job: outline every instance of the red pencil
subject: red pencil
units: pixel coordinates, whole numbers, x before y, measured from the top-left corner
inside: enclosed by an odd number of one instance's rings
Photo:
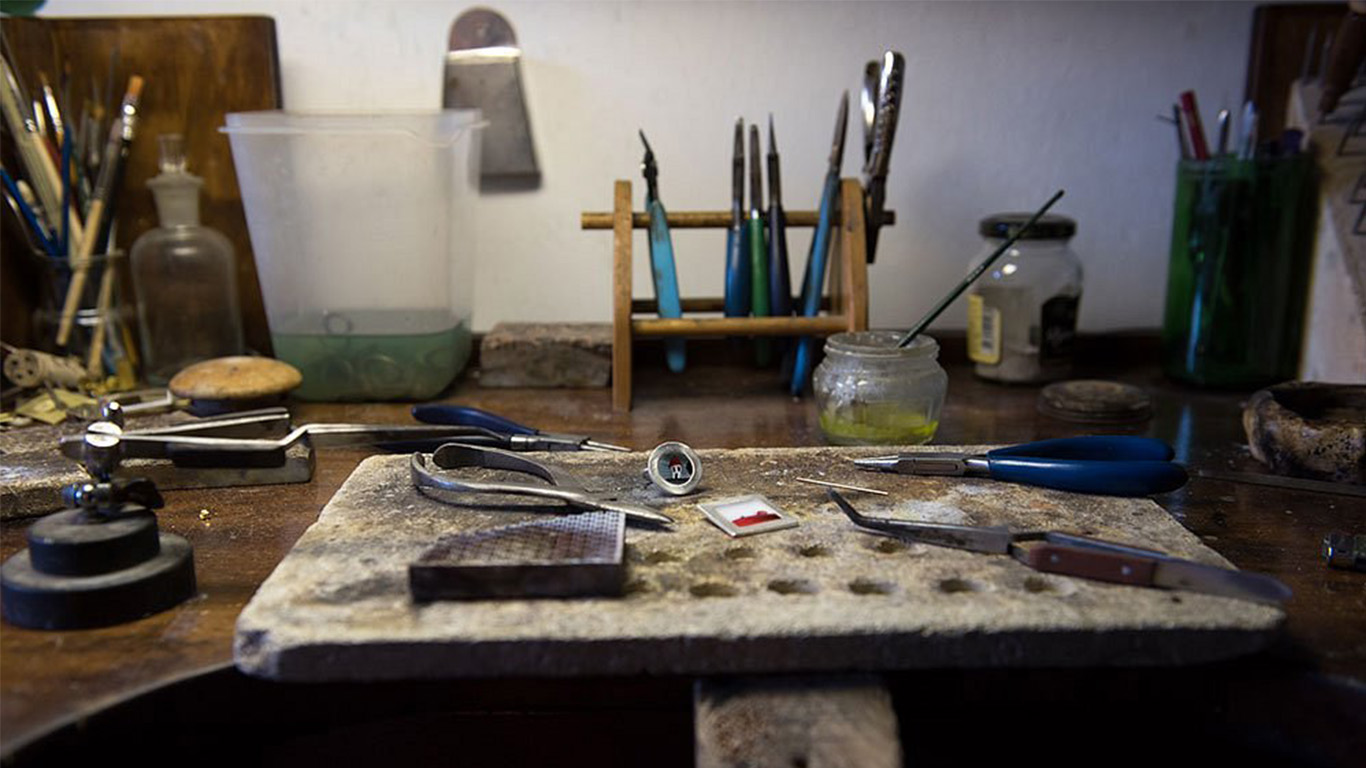
[[[1185,91],[1180,96],[1182,110],[1186,118],[1185,122],[1189,135],[1191,148],[1195,159],[1203,161],[1209,159],[1209,153],[1203,130],[1196,98],[1194,91]]]

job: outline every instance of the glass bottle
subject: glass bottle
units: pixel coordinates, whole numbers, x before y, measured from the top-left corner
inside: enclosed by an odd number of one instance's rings
[[[936,431],[947,388],[947,375],[937,361],[938,343],[923,333],[904,348],[897,346],[902,334],[896,331],[866,331],[834,334],[826,341],[824,358],[813,374],[813,389],[821,427],[828,442],[839,445],[882,444],[922,444],[928,442]]]
[[[146,182],[154,195],[160,226],[141,235],[131,248],[130,257],[146,376],[151,383],[164,384],[179,370],[199,360],[242,354],[245,348],[237,289],[236,268],[233,247],[224,235],[199,223],[199,194],[203,180],[187,172],[182,136],[175,134],[159,135],[160,174]]]
[[[1068,217],[1046,214],[983,274],[968,292],[968,357],[975,362],[975,373],[982,378],[1013,383],[1034,383],[1066,378],[1071,372],[1077,315],[1082,289],[1082,265],[1068,243],[1076,231],[1076,223]],[[1030,214],[1005,213],[987,217],[980,222],[979,232],[986,240],[983,252],[973,261],[975,267],[1029,220]]]

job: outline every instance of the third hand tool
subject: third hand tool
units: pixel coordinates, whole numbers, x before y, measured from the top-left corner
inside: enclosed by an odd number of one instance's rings
[[[641,169],[647,182],[646,208],[649,215],[649,246],[651,257],[653,278],[659,314],[661,318],[682,318],[682,311],[673,252],[666,211],[658,196],[657,179],[657,168],[652,150],[641,130],[639,134],[646,149]],[[665,341],[667,363],[670,370],[676,373],[684,371],[686,364],[685,342],[681,339],[670,339]]]
[[[750,269],[746,256],[748,252],[744,207],[744,140],[743,119],[737,119],[734,131],[734,143],[732,163],[732,219],[727,234],[726,276],[724,302],[724,314],[728,317],[743,317],[749,315],[751,298]]]
[[[500,415],[476,407],[434,403],[414,405],[410,411],[414,418],[422,423],[478,427],[500,433],[519,435],[531,435],[561,440],[566,444],[574,444],[583,450],[629,452],[629,448],[599,441],[580,435],[547,432],[518,423]]]
[[[762,174],[760,160],[758,127],[751,125],[749,139],[751,184],[748,228],[751,265],[752,314],[756,317],[770,316],[771,312],[768,272],[768,257],[765,239],[765,229],[762,211]],[[759,366],[767,366],[770,360],[771,346],[768,339],[760,338],[755,341],[756,361]]]
[[[827,489],[828,495],[853,523],[860,527],[908,541],[990,554],[1008,554],[1035,570],[1103,581],[1139,586],[1186,590],[1271,604],[1281,603],[1292,597],[1289,588],[1271,576],[1222,568],[1177,558],[1165,553],[1058,531],[1038,531],[1014,533],[1004,526],[980,527],[899,520],[861,515],[835,490]]]
[[[1156,439],[1130,436],[1087,436],[1038,441],[989,451],[984,454],[922,452],[853,460],[862,469],[917,475],[973,476],[1082,493],[1121,496],[1144,496],[1176,490],[1187,482],[1186,469],[1172,461],[1174,453],[1166,443]]]
[[[822,194],[817,224],[808,256],[802,291],[800,312],[803,316],[814,317],[818,313],[823,292],[827,257],[833,229],[834,210],[839,206],[839,177],[842,161],[848,116],[848,91],[841,96]],[[800,396],[807,386],[816,341],[810,337],[802,337],[797,343],[790,390],[793,396]]]
[[[896,130],[904,81],[904,59],[900,53],[888,50],[884,55],[878,87],[877,103],[871,148],[864,174],[868,198],[866,202],[866,243],[868,264],[874,262],[879,232],[883,222],[886,182],[892,146]]]

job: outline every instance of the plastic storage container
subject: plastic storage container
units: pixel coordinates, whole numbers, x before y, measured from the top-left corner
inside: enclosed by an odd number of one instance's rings
[[[813,374],[813,386],[820,424],[828,443],[839,445],[879,444],[924,444],[934,436],[946,394],[947,375],[937,361],[938,343],[922,333],[907,347],[897,347],[903,334],[893,331],[867,331],[835,334],[826,341],[824,358]]]
[[[474,244],[472,202],[477,189],[481,118],[478,110],[451,110],[429,113],[359,114],[308,114],[274,111],[227,114],[224,130],[230,139],[276,357],[300,369],[304,381],[294,395],[307,400],[366,400],[427,399],[441,392],[469,360]]]
[[[1076,223],[1070,218],[1051,214],[1042,217],[974,284],[968,294],[968,354],[975,364],[974,372],[982,378],[1011,383],[1039,383],[1065,378],[1071,374],[1077,316],[1082,290],[1082,264],[1068,243],[1076,233]],[[980,221],[979,232],[985,238],[984,251],[972,262],[975,268],[1027,222],[1031,215],[1008,213],[992,215]]]

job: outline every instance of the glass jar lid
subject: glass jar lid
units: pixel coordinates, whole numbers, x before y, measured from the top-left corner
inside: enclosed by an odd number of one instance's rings
[[[835,334],[828,338],[825,345],[826,354],[840,353],[862,357],[893,359],[927,358],[932,359],[937,358],[938,346],[936,339],[922,333],[905,347],[897,347],[898,343],[905,334],[900,331],[880,330],[876,331],[846,332]]]
[[[1065,216],[1054,214],[1045,214],[1026,232],[1018,239],[1023,240],[1048,240],[1069,239],[1076,234],[1076,222]],[[979,234],[984,237],[998,239],[1007,239],[1020,230],[1034,214],[1028,213],[999,213],[982,219],[979,225]]]

